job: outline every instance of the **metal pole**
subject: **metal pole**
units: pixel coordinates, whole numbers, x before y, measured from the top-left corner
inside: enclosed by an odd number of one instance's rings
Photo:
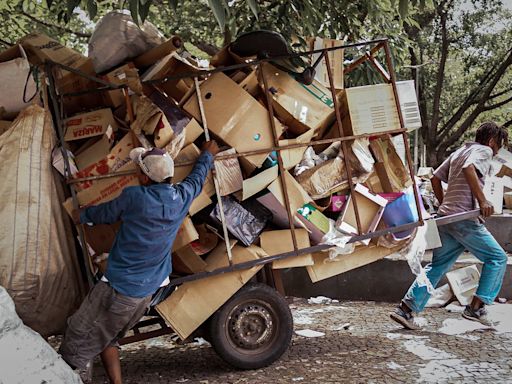
[[[215,158],[214,161],[214,168],[212,172],[216,196],[217,196],[217,202],[219,206],[220,212],[221,221],[225,243],[226,244],[229,266],[233,265],[233,259],[226,222],[224,212],[222,200],[222,196],[220,195],[220,191],[217,176],[215,172]],[[201,93],[197,76],[195,76],[194,81],[198,102],[206,140],[208,141],[210,140],[210,136],[209,132]]]
[[[292,216],[290,205],[285,176],[285,171],[280,151],[278,151],[277,156],[281,186],[283,191],[284,201],[290,227],[294,252],[298,249],[294,223],[295,211]],[[258,68],[263,82],[264,90],[272,132],[275,146],[279,148],[279,139],[276,131],[274,119],[273,104],[268,87],[268,83],[263,68],[264,63],[260,63]]]
[[[350,156],[346,141],[342,141],[342,151],[344,156],[345,166],[345,171],[347,175],[347,179],[349,186],[353,204],[357,227],[358,233],[360,235],[364,234],[363,233],[358,207],[357,200],[352,180],[352,173],[350,165],[349,156]],[[323,53],[326,64],[327,72],[333,100],[338,128],[340,137],[344,136],[342,126],[342,121],[337,98],[335,91],[334,82],[331,68],[329,58],[327,52]]]
[[[416,184],[415,178],[415,174],[413,169],[407,133],[405,130],[402,134],[410,176],[412,180],[413,186],[413,190],[418,217],[419,224],[423,226],[423,219],[420,207],[420,203],[418,191]],[[391,54],[388,41],[386,41],[384,45],[386,60],[387,65],[391,79],[391,83],[393,91],[401,128],[404,128],[404,122],[399,102],[397,89],[396,86],[396,78],[394,70],[392,65],[391,58]]]

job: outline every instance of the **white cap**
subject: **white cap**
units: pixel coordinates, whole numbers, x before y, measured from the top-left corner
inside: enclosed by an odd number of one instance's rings
[[[159,148],[153,148],[147,149],[140,147],[138,147],[131,150],[129,155],[132,161],[136,163],[149,178],[156,182],[161,182],[167,178],[174,176],[174,161],[165,151]]]

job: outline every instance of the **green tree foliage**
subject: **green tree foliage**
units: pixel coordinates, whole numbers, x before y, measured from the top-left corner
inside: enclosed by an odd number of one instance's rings
[[[422,136],[426,144],[428,165],[437,165],[463,140],[469,139],[476,128],[481,122],[492,119],[507,126],[512,125],[512,118],[510,112],[512,108],[512,14],[497,0],[436,0],[434,10],[416,13],[413,17],[418,24],[414,27],[406,27],[408,37],[415,43],[410,46],[411,65],[421,67],[412,71],[413,78],[419,75],[421,110],[423,121]]]

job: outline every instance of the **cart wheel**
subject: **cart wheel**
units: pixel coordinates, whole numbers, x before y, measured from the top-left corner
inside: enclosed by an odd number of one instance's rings
[[[243,287],[212,316],[210,326],[211,341],[212,345],[221,358],[233,366],[240,369],[257,369],[269,365],[278,359],[288,348],[291,340],[293,329],[293,319],[288,305],[283,297],[276,291],[267,285],[259,283],[250,283]]]

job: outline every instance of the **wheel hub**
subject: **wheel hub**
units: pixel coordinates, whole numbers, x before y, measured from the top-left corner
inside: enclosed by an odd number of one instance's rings
[[[233,312],[229,324],[229,332],[231,337],[239,347],[247,349],[256,349],[262,346],[271,338],[273,331],[273,320],[269,311],[264,306],[254,304],[237,307]]]

